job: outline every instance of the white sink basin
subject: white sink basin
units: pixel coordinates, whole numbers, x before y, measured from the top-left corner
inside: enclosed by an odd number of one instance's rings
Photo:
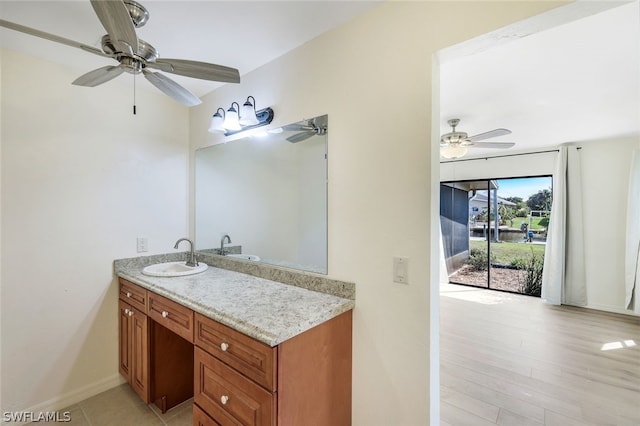
[[[207,264],[199,262],[199,265],[195,267],[187,266],[184,261],[178,261],[176,262],[172,262],[160,263],[147,266],[141,271],[145,275],[159,277],[173,277],[191,275],[203,272],[208,268]]]
[[[261,260],[259,256],[255,255],[247,254],[228,254],[225,256],[229,257],[253,261],[259,261]]]

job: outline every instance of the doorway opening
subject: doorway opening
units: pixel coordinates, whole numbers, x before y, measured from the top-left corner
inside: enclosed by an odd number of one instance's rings
[[[440,216],[444,253],[449,283],[466,285],[540,297],[544,256],[552,201],[552,176],[525,177],[442,182],[440,188]]]

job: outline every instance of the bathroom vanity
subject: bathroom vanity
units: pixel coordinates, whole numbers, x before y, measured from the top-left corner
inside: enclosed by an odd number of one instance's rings
[[[160,278],[141,275],[141,265],[129,264],[115,268],[119,278],[120,372],[146,403],[154,403],[163,411],[194,397],[193,425],[351,425],[352,312],[354,300],[211,266],[203,273],[185,277]]]

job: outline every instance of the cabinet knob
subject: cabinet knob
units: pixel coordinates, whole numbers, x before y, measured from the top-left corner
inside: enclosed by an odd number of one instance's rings
[[[226,405],[229,399],[229,397],[225,395],[222,395],[220,399],[221,403],[224,405]]]
[[[130,316],[130,317],[134,315],[134,313],[131,309],[130,311],[129,309],[128,316]]]
[[[126,295],[127,298],[130,298],[131,297],[131,293],[129,292],[127,292]]]
[[[221,350],[226,352],[229,347],[229,345],[228,344],[223,342],[220,346]]]
[[[125,315],[129,315],[129,311],[130,312],[128,308],[125,308],[124,311]]]
[[[163,318],[167,318],[169,314],[167,311],[162,311],[162,316]]]

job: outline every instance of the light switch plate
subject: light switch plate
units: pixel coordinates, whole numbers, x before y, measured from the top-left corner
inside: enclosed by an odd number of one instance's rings
[[[408,275],[408,258],[398,257],[393,257],[393,281],[397,283],[405,284],[409,284]]]
[[[147,252],[148,250],[148,239],[145,237],[138,237],[137,240],[137,251],[138,253]]]

